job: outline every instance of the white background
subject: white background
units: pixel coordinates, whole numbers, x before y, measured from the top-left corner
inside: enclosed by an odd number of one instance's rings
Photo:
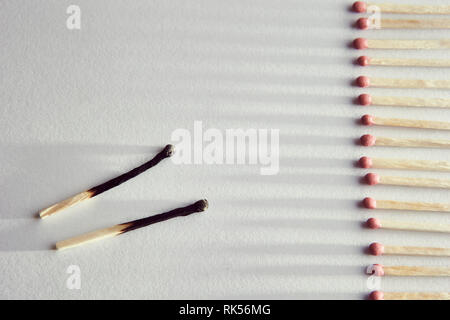
[[[0,1],[0,254],[0,298],[175,298],[360,299],[368,293],[364,268],[371,263],[446,266],[449,258],[370,257],[363,250],[372,240],[390,244],[450,246],[448,235],[363,229],[362,224],[369,216],[449,222],[446,214],[375,212],[360,208],[357,203],[366,195],[381,199],[448,202],[448,191],[375,186],[369,187],[359,183],[364,171],[353,164],[361,155],[424,159],[448,159],[448,150],[366,149],[354,143],[363,132],[398,137],[448,137],[446,132],[361,127],[356,120],[366,112],[377,115],[450,121],[450,111],[354,106],[353,99],[364,91],[352,86],[352,79],[361,74],[391,77],[448,79],[448,70],[403,68],[362,68],[352,64],[360,53],[348,46],[353,38],[364,35],[374,38],[450,38],[449,31],[358,31],[351,27],[358,15],[347,10],[352,1],[317,0],[256,0],[62,1]],[[280,129],[280,173],[275,176],[260,176],[259,166],[213,165],[177,165],[167,161],[123,185],[43,221],[35,218],[38,210],[135,167],[150,158],[170,140],[171,133],[178,128],[193,129],[194,120],[201,120],[205,129],[251,128]],[[54,242],[78,234],[182,206],[205,197],[211,202],[208,212],[159,224],[108,240],[61,252],[50,250]],[[448,279],[387,278],[381,284],[385,291],[449,291]],[[399,90],[369,89],[370,93],[423,96],[450,97],[445,90]],[[448,57],[448,51],[423,52],[367,51],[368,56]],[[81,6],[81,30],[66,29],[66,8],[72,3]],[[67,266],[76,264],[81,268],[82,290],[66,289]],[[399,175],[442,176],[446,174],[393,172]],[[448,1],[413,1],[418,4],[448,4]]]

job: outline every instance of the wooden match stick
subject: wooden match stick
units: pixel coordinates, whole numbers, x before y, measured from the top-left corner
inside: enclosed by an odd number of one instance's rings
[[[363,201],[364,208],[371,209],[391,210],[412,211],[419,211],[442,212],[450,212],[450,204],[433,203],[419,202],[406,202],[387,200],[376,200],[367,196]]]
[[[450,300],[450,293],[444,292],[391,292],[373,291],[369,296],[369,300]]]
[[[401,79],[379,78],[369,78],[365,76],[361,76],[356,79],[356,84],[360,87],[364,88],[368,87],[383,88],[399,88],[432,89],[450,89],[450,80],[431,80],[409,79]]]
[[[392,4],[386,3],[378,4],[370,3],[366,3],[362,1],[356,1],[352,7],[355,12],[359,13],[363,13],[367,12],[367,8],[375,7],[382,13],[410,14],[424,14],[441,15],[450,14],[450,6],[444,5],[439,6],[421,5]]]
[[[401,147],[412,147],[435,148],[450,148],[450,140],[425,139],[406,139],[398,138],[376,137],[368,134],[364,135],[360,138],[361,145],[369,147],[370,146],[378,146]]]
[[[399,127],[410,128],[428,129],[443,130],[450,130],[450,123],[446,122],[438,121],[416,120],[405,119],[393,118],[386,118],[378,117],[365,114],[367,115],[362,116],[361,120],[361,124],[368,126],[374,126],[372,125],[381,126]]]
[[[403,97],[394,97],[372,96],[368,94],[361,94],[358,98],[358,102],[360,105],[367,106],[371,105],[380,106],[385,106],[408,107],[419,107],[442,108],[450,108],[450,99],[434,98],[425,98]]]
[[[450,189],[450,180],[439,179],[425,178],[413,178],[409,177],[389,176],[381,176],[375,173],[369,173],[365,175],[365,180],[367,184],[372,185],[378,185],[376,184],[385,185],[403,186],[418,187],[435,188],[439,188]]]
[[[418,160],[394,159],[372,158],[363,156],[359,159],[358,163],[360,167],[366,169],[370,168],[387,169],[415,170],[431,171],[446,172],[450,172],[450,162],[446,161],[440,161]]]
[[[120,235],[127,232],[153,224],[177,217],[186,216],[198,212],[204,211],[208,208],[208,204],[207,200],[200,200],[188,206],[179,208],[163,213],[132,221],[120,224],[107,228],[94,231],[61,241],[56,243],[56,249],[59,250],[66,249],[102,239]]]
[[[395,58],[373,58],[366,56],[361,56],[355,61],[361,66],[398,66],[421,67],[450,67],[450,60],[446,59],[417,59]]]
[[[106,182],[89,189],[53,205],[40,211],[38,215],[42,218],[45,218],[67,208],[83,201],[94,197],[127,181],[146,171],[156,165],[162,160],[172,155],[174,151],[174,147],[172,145],[168,145],[153,158],[140,166],[133,169],[128,172],[121,175]]]
[[[359,50],[368,49],[430,49],[450,49],[450,39],[432,40],[396,40],[374,39],[356,38],[353,43],[354,48]]]
[[[378,24],[372,24],[370,19],[364,17],[358,19],[356,25],[359,29],[363,30],[372,29],[450,29],[450,19],[380,19]]]
[[[366,223],[366,226],[371,229],[386,229],[395,230],[410,231],[429,232],[450,233],[450,225],[446,224],[439,224],[433,223],[404,221],[388,220],[380,220],[376,218],[369,218]]]
[[[368,252],[372,255],[376,256],[387,255],[414,256],[427,256],[446,257],[450,256],[450,248],[442,248],[424,247],[402,246],[392,246],[384,245],[380,243],[375,242],[370,244],[368,248]]]
[[[366,269],[368,274],[372,274],[378,276],[416,276],[439,277],[445,277],[450,276],[450,268],[440,267],[433,267],[411,266],[384,266],[380,264],[373,264],[370,268]]]

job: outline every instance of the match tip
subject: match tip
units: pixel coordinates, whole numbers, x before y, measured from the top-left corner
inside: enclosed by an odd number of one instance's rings
[[[358,19],[356,24],[359,29],[363,30],[367,30],[369,27],[369,19],[367,18],[360,18]]]
[[[352,8],[354,12],[359,13],[365,13],[367,9],[367,6],[365,2],[361,1],[356,1],[355,3],[354,1]]]
[[[363,125],[370,126],[374,125],[374,123],[373,116],[366,114],[361,117],[361,122]]]
[[[369,173],[365,175],[365,180],[367,184],[371,185],[375,185],[379,184],[380,180],[380,176],[378,174],[374,173]]]
[[[369,252],[371,255],[378,256],[383,255],[384,251],[384,246],[380,243],[374,242],[369,245]]]
[[[363,200],[363,204],[365,208],[370,209],[376,209],[377,203],[376,205],[376,200],[372,198],[368,197],[367,197]]]
[[[167,145],[166,145],[162,152],[166,157],[171,157],[173,155],[175,148],[173,145],[169,144]]]
[[[385,275],[384,270],[384,266],[380,264],[373,264],[367,269],[367,273],[370,274],[378,276],[383,276]]]
[[[384,300],[384,295],[382,291],[374,291],[370,293],[369,298],[371,300]]]
[[[367,147],[375,145],[376,139],[377,138],[369,134],[367,134],[362,136],[361,135],[360,141],[362,145]]]
[[[356,80],[356,84],[360,87],[365,88],[370,86],[370,79],[366,76],[359,76]]]
[[[360,105],[367,106],[372,104],[372,99],[370,95],[371,94],[362,94],[358,97],[358,101]]]
[[[368,157],[364,156],[360,158],[358,162],[360,167],[363,168],[368,169],[366,168],[371,168],[373,164],[372,159]]]
[[[201,200],[200,200],[195,203],[194,204],[195,207],[197,212],[201,212],[206,210],[208,208],[209,204],[207,200],[205,199]]]
[[[370,57],[366,56],[360,56],[357,60],[358,65],[362,66],[366,66],[370,65]]]
[[[381,228],[381,223],[379,219],[375,218],[369,218],[366,222],[367,227],[371,229],[377,229]]]
[[[360,50],[369,48],[368,47],[368,43],[367,39],[363,38],[358,38],[354,40],[353,43],[354,48]]]

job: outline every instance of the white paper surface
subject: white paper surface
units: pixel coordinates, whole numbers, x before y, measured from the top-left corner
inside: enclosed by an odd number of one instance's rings
[[[355,37],[406,39],[450,38],[449,31],[359,31],[351,27],[358,16],[347,9],[352,1],[195,0],[147,1],[6,1],[0,4],[0,113],[0,271],[1,277],[0,298],[88,299],[92,298],[199,299],[263,298],[314,299],[360,299],[370,292],[364,270],[368,264],[448,266],[448,258],[392,257],[371,257],[363,252],[370,242],[425,246],[450,246],[448,235],[440,234],[365,230],[361,224],[370,216],[450,222],[446,214],[374,212],[360,208],[357,203],[366,196],[382,199],[448,202],[448,191],[361,185],[360,179],[366,172],[353,164],[361,155],[421,159],[448,159],[447,150],[364,148],[354,142],[363,133],[388,136],[449,138],[447,132],[361,127],[356,120],[365,113],[384,116],[450,121],[450,111],[439,110],[363,107],[352,104],[355,97],[362,92],[411,96],[450,97],[448,90],[360,90],[350,84],[357,75],[415,78],[448,79],[448,69],[362,68],[352,64],[360,53],[348,46]],[[36,211],[111,178],[146,161],[170,141],[171,133],[178,128],[192,130],[196,119],[206,128],[280,129],[280,174],[261,177],[258,165],[177,165],[166,161],[142,175],[91,200],[43,221],[36,218]],[[122,236],[62,252],[50,250],[54,242],[89,231],[176,208],[205,197],[211,202],[207,213],[161,223]],[[384,278],[382,290],[399,291],[449,291],[449,280],[442,278]],[[367,51],[367,55],[449,58],[448,51],[423,52]],[[67,7],[73,3],[81,7],[81,30],[66,29]],[[72,264],[81,267],[81,290],[68,290],[66,269]],[[392,172],[401,176],[449,177],[445,174]],[[418,4],[448,4],[447,1],[413,1]]]

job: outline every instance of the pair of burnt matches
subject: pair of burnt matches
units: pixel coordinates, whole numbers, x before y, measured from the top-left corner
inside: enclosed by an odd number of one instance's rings
[[[147,162],[117,177],[80,193],[53,205],[40,211],[38,215],[42,218],[45,218],[81,202],[94,197],[117,186],[139,175],[160,163],[164,159],[172,156],[174,149],[173,145],[168,145],[153,158]]]
[[[384,245],[380,243],[374,242],[369,245],[368,250],[369,254],[376,256],[388,255],[403,256],[423,256],[446,257],[450,257],[450,248],[423,247],[405,246],[398,246]]]
[[[450,293],[446,292],[390,292],[374,291],[370,293],[369,298],[371,300],[450,300]]]
[[[367,133],[366,135],[361,136],[360,141],[361,145],[368,147],[375,146],[394,147],[417,148],[450,148],[450,140],[436,139],[420,139],[400,138],[380,137],[376,137]]]
[[[405,107],[435,108],[450,108],[450,99],[434,98],[426,98],[404,97],[376,96],[372,96],[369,94],[361,94],[357,100],[358,104],[364,106],[371,106],[369,105],[378,106]]]
[[[356,85],[362,88],[372,87],[379,88],[402,88],[406,89],[410,88],[415,89],[450,89],[450,80],[435,80],[413,79],[403,79],[381,78],[370,78],[366,76],[359,76],[356,80]]]
[[[410,276],[429,277],[446,277],[450,276],[450,268],[442,267],[433,267],[411,266],[384,266],[380,264],[372,264],[367,270],[367,274],[379,276],[405,276],[412,277]]]

